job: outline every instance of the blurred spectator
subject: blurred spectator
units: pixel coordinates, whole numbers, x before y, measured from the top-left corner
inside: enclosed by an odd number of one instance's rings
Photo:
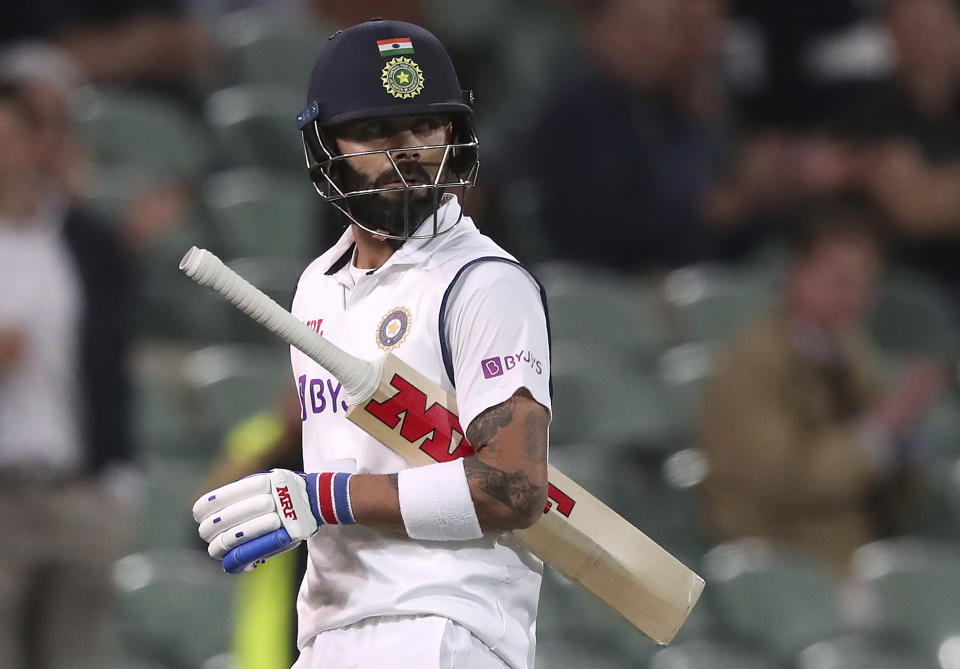
[[[126,516],[134,483],[129,421],[130,389],[126,368],[129,329],[126,318],[130,287],[124,252],[110,230],[72,206],[69,163],[73,159],[63,103],[37,80],[19,86],[7,83],[0,86],[0,260],[0,282],[5,286],[0,302],[0,512],[5,548],[0,555],[0,667],[97,667],[110,652],[111,566],[124,550]]]
[[[184,87],[200,69],[208,65],[214,56],[211,40],[178,0],[103,0],[80,2],[65,0],[37,0],[29,3],[5,3],[0,16],[0,43],[9,44],[28,41],[45,41],[63,48],[92,81],[130,83]]]
[[[736,94],[738,111],[750,125],[798,129],[818,126],[846,96],[845,88],[850,81],[873,79],[884,74],[890,65],[889,48],[882,30],[876,25],[871,9],[876,4],[859,0],[731,0],[732,14],[736,24],[730,75]]]
[[[349,2],[341,2],[337,0],[310,0],[308,4],[314,13],[326,24],[340,28],[347,27],[377,17],[408,21],[422,25],[430,25],[431,20],[422,0],[353,0]]]
[[[706,256],[707,242],[700,215],[700,198],[717,177],[725,154],[725,138],[717,134],[717,117],[704,121],[719,107],[704,71],[713,55],[710,38],[695,46],[692,36],[712,35],[714,28],[703,28],[723,16],[714,2],[703,12],[688,11],[688,4],[701,6],[701,1],[652,0],[605,0],[580,14],[584,43],[582,56],[576,54],[556,66],[556,95],[544,104],[545,111],[528,136],[522,159],[509,167],[522,187],[516,202],[505,202],[503,215],[510,220],[518,210],[533,208],[537,227],[550,244],[548,254],[629,271],[690,263]],[[511,237],[520,225],[512,225],[500,236]]]
[[[952,0],[891,0],[886,8],[885,20],[896,51],[896,67],[891,78],[858,88],[855,105],[850,107],[839,125],[853,141],[851,162],[854,183],[862,187],[884,208],[897,227],[897,257],[938,278],[952,290],[956,308],[960,309],[960,176],[960,11]]]
[[[881,251],[875,232],[878,215],[846,199],[812,209],[801,226],[782,304],[742,333],[727,352],[705,402],[700,435],[710,469],[704,486],[703,511],[716,541],[759,535],[818,555],[843,574],[854,548],[882,536],[901,531],[915,509],[917,483],[910,470],[920,456],[912,431],[946,379],[942,368],[930,360],[913,361],[893,385],[881,385],[877,359],[861,328],[882,268]]]

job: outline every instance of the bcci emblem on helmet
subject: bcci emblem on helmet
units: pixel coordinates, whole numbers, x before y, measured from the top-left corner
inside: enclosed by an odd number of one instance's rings
[[[408,334],[412,319],[411,311],[404,307],[396,307],[382,318],[377,329],[377,344],[382,350],[390,351],[402,344]]]
[[[381,81],[384,87],[393,97],[401,99],[413,98],[422,91],[425,79],[422,70],[413,60],[403,57],[397,57],[388,61],[381,72]]]

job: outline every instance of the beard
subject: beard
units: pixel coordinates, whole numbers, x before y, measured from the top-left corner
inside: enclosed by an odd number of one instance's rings
[[[435,212],[442,193],[430,188],[395,192],[393,197],[386,197],[382,192],[350,197],[345,200],[345,207],[351,216],[371,230],[384,232],[401,237],[411,235],[426,218]],[[339,179],[345,192],[383,187],[392,182],[398,181],[397,172],[392,167],[372,180],[356,171],[352,166],[344,162],[339,165]],[[400,172],[406,180],[422,184],[433,182],[421,164],[414,162],[398,163]],[[400,246],[406,240],[388,239],[391,245]]]

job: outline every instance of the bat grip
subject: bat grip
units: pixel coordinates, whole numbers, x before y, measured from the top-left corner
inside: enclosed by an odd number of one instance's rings
[[[359,359],[338,348],[295,318],[285,309],[229,268],[217,256],[206,250],[193,247],[186,254],[180,264],[180,269],[198,284],[208,287],[218,292],[235,306],[286,342],[302,351],[322,365],[341,382],[348,395],[348,404],[355,405],[364,402],[372,396],[377,389],[383,361],[368,361]]]
[[[222,561],[224,571],[235,574],[243,571],[246,567],[255,562],[273,556],[286,550],[291,545],[291,538],[285,529],[281,528],[242,544],[229,551]]]

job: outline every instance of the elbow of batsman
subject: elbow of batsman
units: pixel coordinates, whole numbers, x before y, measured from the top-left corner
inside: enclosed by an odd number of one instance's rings
[[[545,489],[542,494],[538,494],[535,499],[524,509],[522,513],[517,513],[514,526],[510,529],[525,529],[529,527],[539,520],[543,515],[547,500]]]
[[[542,516],[546,503],[546,488],[531,485],[522,490],[514,490],[509,500],[502,498],[496,501],[489,500],[482,509],[478,508],[478,516],[481,520],[481,524],[486,531],[507,531],[528,528]]]

